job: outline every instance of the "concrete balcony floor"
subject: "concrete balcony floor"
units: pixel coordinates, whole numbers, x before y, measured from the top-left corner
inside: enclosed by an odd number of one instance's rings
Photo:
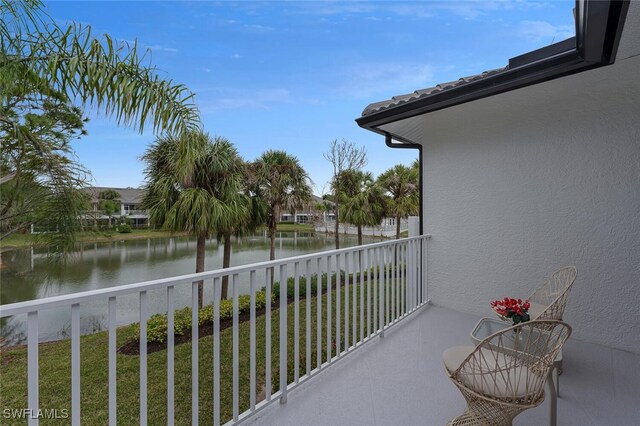
[[[445,375],[440,354],[447,348],[454,345],[470,345],[469,332],[480,318],[435,306],[428,306],[420,312],[387,331],[384,338],[373,341],[289,393],[287,404],[273,403],[247,422],[254,425],[442,425],[465,409],[465,401],[459,392]],[[564,372],[560,378],[560,397],[558,401],[558,425],[640,425],[640,355],[634,354],[576,340],[571,338],[564,347]],[[514,425],[546,425],[549,421],[548,398],[541,406],[524,412],[514,420]]]

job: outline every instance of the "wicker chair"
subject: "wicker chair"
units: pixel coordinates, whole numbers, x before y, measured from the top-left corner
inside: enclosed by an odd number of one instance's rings
[[[499,331],[487,337],[477,346],[459,346],[450,348],[444,352],[443,357],[446,373],[459,389],[467,401],[467,408],[464,413],[451,420],[447,425],[485,425],[494,426],[511,425],[512,420],[523,411],[540,405],[544,399],[544,386],[556,356],[571,333],[571,327],[562,321],[539,320],[522,323]]]
[[[528,298],[530,305],[529,314],[532,320],[562,320],[570,291],[577,275],[577,269],[573,266],[569,266],[556,270],[550,277],[545,280],[544,284],[534,291]]]

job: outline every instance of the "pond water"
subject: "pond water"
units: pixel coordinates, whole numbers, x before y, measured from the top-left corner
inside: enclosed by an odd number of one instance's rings
[[[2,267],[0,271],[0,304],[6,304],[181,275],[195,272],[195,238],[183,237],[169,237],[85,244],[63,264],[51,262],[45,249],[22,249],[2,253]],[[289,232],[276,235],[276,259],[334,249],[334,235]],[[269,260],[269,239],[264,232],[249,237],[233,240],[231,260],[232,267]],[[40,341],[48,341],[68,337],[70,330],[70,308],[43,311],[39,315]],[[107,319],[107,300],[81,304],[81,329],[84,334],[104,329]],[[3,319],[0,325],[0,337],[4,345],[24,343],[26,336],[26,314]],[[119,325],[135,322],[138,318],[138,295],[129,295],[117,298],[117,316]],[[207,242],[205,270],[214,270],[222,267],[223,245],[214,239]],[[150,313],[166,312],[166,290],[148,292]],[[187,285],[176,287],[176,308],[190,305],[191,288]],[[349,247],[358,244],[355,236],[341,235],[341,247]],[[210,303],[213,297],[212,288],[205,286],[204,303]],[[240,293],[245,293],[249,290],[241,284]]]

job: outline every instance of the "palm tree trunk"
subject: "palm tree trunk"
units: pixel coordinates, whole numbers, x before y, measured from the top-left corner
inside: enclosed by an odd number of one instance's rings
[[[339,206],[337,202],[336,201],[334,209],[335,225],[335,248],[338,249],[340,248],[339,235],[339,223],[338,212]]]
[[[363,240],[362,225],[358,225],[357,227],[358,237],[358,244],[360,247],[363,243],[362,238]],[[363,273],[362,266],[362,251],[358,251],[358,264],[361,272],[359,273]]]
[[[275,221],[270,217],[269,228],[270,250],[270,260],[275,260],[275,246],[276,226]],[[270,276],[270,285],[273,285],[274,281],[274,267],[268,268]]]
[[[230,267],[231,247],[231,234],[228,233],[224,235],[223,263],[223,269]],[[228,284],[229,278],[226,274],[222,279],[221,296],[221,300],[227,299],[228,295]]]
[[[400,239],[400,221],[401,217],[399,216],[400,215],[396,216],[396,239]]]
[[[275,260],[275,241],[276,231],[275,224],[270,224],[269,229],[270,249],[270,260]]]
[[[196,273],[204,272],[205,258],[206,235],[197,235],[196,262]],[[198,308],[202,308],[203,304],[203,281],[198,281]]]

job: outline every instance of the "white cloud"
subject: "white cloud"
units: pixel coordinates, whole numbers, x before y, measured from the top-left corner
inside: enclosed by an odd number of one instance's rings
[[[298,2],[290,6],[298,6],[289,10],[289,12],[293,14],[303,14],[327,16],[342,15],[349,15],[366,13],[370,13],[376,10],[378,6],[369,2],[332,2],[328,1],[324,2]]]
[[[248,30],[258,32],[269,32],[274,31],[274,28],[257,24],[245,24],[243,27]]]
[[[345,83],[337,89],[341,94],[358,98],[366,98],[376,96],[387,97],[400,94],[409,93],[414,90],[424,88],[433,85],[434,71],[433,67],[428,64],[394,62],[392,63],[377,63],[361,64],[346,70]]]
[[[436,12],[437,8],[435,4],[423,3],[410,3],[406,4],[402,3],[392,3],[389,7],[390,12],[402,17],[408,17],[424,19],[433,17]]]
[[[160,45],[157,44],[153,45],[145,45],[141,43],[142,46],[151,50],[152,51],[162,51],[171,53],[175,53],[179,51],[177,48],[167,47]]]
[[[179,49],[158,44],[154,44],[150,45],[139,40],[137,40],[137,44],[139,48],[144,49],[148,49],[153,52],[157,52],[161,51],[171,53],[175,53],[179,52]],[[120,41],[127,43],[131,47],[135,44],[136,40],[124,39]]]
[[[374,16],[367,16],[369,17],[365,17],[365,20],[378,22],[381,21],[387,21],[391,20],[391,17],[387,16],[383,18]]]
[[[311,104],[319,102],[313,99],[306,99],[293,96],[288,89],[279,88],[254,90],[246,89],[218,88],[207,88],[198,92],[208,92],[206,101],[199,102],[198,104],[202,113],[212,113],[220,110],[233,109],[256,109],[267,110],[278,104],[294,104],[298,103]]]
[[[503,0],[472,0],[462,1],[457,0],[437,2],[433,1],[423,2],[410,1],[406,2],[397,1],[393,2],[297,2],[287,11],[292,14],[303,14],[324,16],[345,15],[367,15],[366,19],[370,19],[391,14],[398,16],[425,19],[436,17],[443,13],[450,13],[465,19],[477,19],[488,14],[493,11],[500,10],[541,8],[550,7],[550,3],[546,2],[521,0],[517,1]]]
[[[546,21],[521,21],[518,33],[521,36],[537,42],[551,43],[560,41],[575,35],[574,27],[570,25],[554,25]]]
[[[239,59],[243,57],[240,54],[236,53],[232,55],[231,58],[234,59]]]

